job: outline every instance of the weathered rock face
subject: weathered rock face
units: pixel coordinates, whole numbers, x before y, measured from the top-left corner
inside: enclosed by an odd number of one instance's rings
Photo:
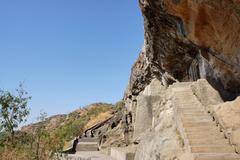
[[[152,117],[156,116],[158,110],[161,103],[162,97],[159,95],[164,95],[165,89],[161,84],[161,82],[156,79],[154,79],[137,98],[137,104],[135,114],[132,114],[136,116],[135,118],[134,116],[134,135],[135,139],[137,137],[146,130],[152,127],[152,126],[154,122],[154,118]]]
[[[180,134],[177,128],[176,120],[176,116],[174,112],[174,107],[173,102],[169,93],[165,87],[161,85],[160,81],[154,78],[151,82],[137,98],[136,120],[134,123],[134,135],[133,140],[139,142],[139,144],[136,151],[135,160],[150,160],[169,159],[173,160],[182,157],[182,159],[189,159],[189,154],[184,151],[184,147],[181,139],[182,139]]]
[[[218,92],[204,79],[200,79],[194,82],[177,82],[165,88],[158,79],[153,79],[137,97],[136,107],[135,120],[133,123],[134,127],[134,131],[132,142],[134,142],[136,149],[135,160],[185,160],[208,159],[221,159],[224,154],[226,154],[224,159],[240,159],[240,155],[235,153],[240,153],[240,115],[239,117],[240,107],[239,108],[240,97],[231,102],[223,102]]]
[[[145,37],[144,46],[137,61],[133,67],[129,85],[124,98],[131,98],[141,92],[151,81],[154,77],[164,82],[171,84],[175,79],[181,81],[194,81],[200,78],[205,78],[220,92],[222,97],[226,99],[234,99],[240,92],[240,31],[240,0],[217,0],[213,1],[207,0],[140,0],[140,6],[144,17]]]
[[[240,97],[239,97],[234,101],[226,102],[221,104],[210,106],[211,111],[213,115],[221,127],[225,134],[230,140],[231,144],[236,146],[235,147],[237,152],[240,153]]]

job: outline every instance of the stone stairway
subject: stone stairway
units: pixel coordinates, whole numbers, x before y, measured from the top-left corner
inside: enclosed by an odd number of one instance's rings
[[[61,160],[112,160],[112,158],[111,157],[100,152],[98,146],[98,138],[85,137],[80,139],[79,138],[78,144],[76,148],[76,153],[74,154],[70,154],[64,159]]]
[[[62,160],[114,160],[109,156],[104,154],[98,151],[88,151],[90,152],[85,151],[83,152],[77,152],[77,153],[73,155],[70,155],[65,159]]]
[[[77,152],[88,151],[88,152],[91,151],[98,151],[98,139],[96,138],[82,138],[81,140],[80,138],[77,146],[76,149]]]
[[[93,138],[86,137],[79,139],[79,142],[96,142],[97,143],[99,139],[97,138]]]
[[[240,160],[240,155],[236,154],[234,149],[229,143],[228,139],[225,139],[224,134],[220,132],[220,129],[216,125],[211,116],[206,112],[204,107],[193,93],[190,87],[190,83],[177,83],[171,86],[171,87],[175,105],[177,106],[176,111],[181,124],[181,129],[180,129],[183,133],[185,138],[184,143],[189,146],[189,150],[193,155],[193,160]]]

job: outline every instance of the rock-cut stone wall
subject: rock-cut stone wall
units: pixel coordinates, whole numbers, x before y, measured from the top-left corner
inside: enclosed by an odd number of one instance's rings
[[[235,101],[223,102],[218,92],[204,79],[200,79],[194,82],[178,82],[173,84],[168,87],[164,87],[158,79],[153,79],[150,84],[145,87],[144,91],[139,94],[136,98],[137,100],[136,105],[135,116],[133,135],[132,139],[133,145],[136,149],[135,156],[135,160],[174,160],[221,159],[240,159],[240,146],[240,96]]]

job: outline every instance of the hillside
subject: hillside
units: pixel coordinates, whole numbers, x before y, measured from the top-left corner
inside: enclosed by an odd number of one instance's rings
[[[114,110],[114,105],[105,103],[95,103],[74,111],[68,114],[60,115],[55,115],[50,117],[46,117],[46,119],[37,123],[27,125],[27,126],[22,127],[21,131],[24,132],[31,133],[35,131],[38,126],[43,125],[45,126],[47,131],[51,131],[66,127],[66,126],[74,123],[80,120],[86,120],[83,130],[91,127],[91,125],[95,125],[97,123],[97,119],[100,122],[106,120],[106,119],[111,117],[115,109]]]
[[[21,130],[17,132],[17,136],[20,141],[18,141],[15,147],[12,151],[4,150],[4,147],[0,146],[0,159],[12,160],[16,158],[20,160],[33,159],[38,159],[45,160],[55,158],[54,153],[63,151],[72,146],[72,141],[75,137],[79,137],[85,134],[86,131],[95,126],[104,123],[104,126],[107,120],[111,123],[116,122],[112,119],[118,112],[121,117],[122,113],[122,106],[120,106],[121,102],[120,102],[115,105],[104,103],[95,103],[74,111],[68,114],[51,116],[52,117],[43,117],[38,123],[30,124],[21,128]],[[0,139],[1,143],[5,143],[4,133]]]

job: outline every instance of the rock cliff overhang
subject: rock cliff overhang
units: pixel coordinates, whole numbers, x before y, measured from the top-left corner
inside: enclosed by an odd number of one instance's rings
[[[150,83],[153,78],[158,78],[164,83],[171,83],[175,79],[179,81],[194,81],[200,78],[204,78],[208,80],[212,86],[216,88],[221,94],[223,98],[227,100],[234,99],[240,92],[240,0],[217,0],[213,1],[209,0],[140,0],[139,3],[144,19],[145,36],[143,48],[138,59],[132,68],[132,72],[128,88],[125,94],[125,98],[130,98],[138,94]]]

